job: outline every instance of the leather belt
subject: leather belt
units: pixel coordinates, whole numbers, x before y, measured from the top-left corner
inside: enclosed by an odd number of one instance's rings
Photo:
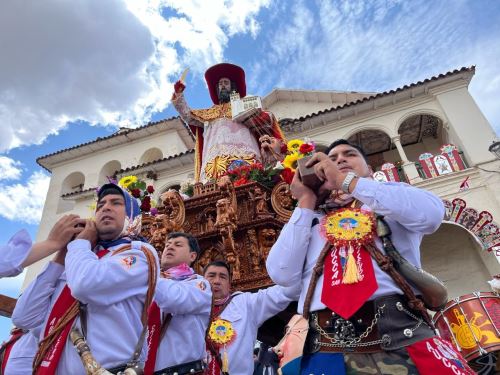
[[[328,309],[318,311],[310,313],[310,330],[316,337],[312,339],[316,350],[323,352],[342,352],[371,353],[383,351],[381,344],[384,340],[380,337],[377,325],[379,319],[383,313],[384,307],[380,306],[376,309],[373,301],[368,301],[352,316],[348,319],[344,319],[337,314]]]
[[[202,374],[206,366],[204,361],[198,360],[199,361],[194,361],[170,367],[154,372],[154,375],[179,375]]]

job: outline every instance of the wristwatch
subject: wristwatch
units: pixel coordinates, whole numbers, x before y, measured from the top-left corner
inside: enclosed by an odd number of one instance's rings
[[[349,187],[353,179],[358,177],[358,175],[356,173],[352,172],[348,172],[341,186],[341,190],[346,193],[349,194]]]

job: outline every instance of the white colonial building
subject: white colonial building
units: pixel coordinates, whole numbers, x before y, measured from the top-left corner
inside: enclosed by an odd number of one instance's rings
[[[327,145],[337,138],[346,138],[359,144],[367,151],[377,179],[405,181],[415,186],[433,191],[445,201],[448,211],[442,226],[436,233],[425,238],[422,245],[422,257],[424,268],[433,273],[445,282],[452,297],[469,293],[476,290],[489,291],[487,281],[500,272],[500,231],[497,223],[500,219],[500,162],[488,149],[495,137],[495,133],[469,93],[468,86],[476,71],[472,67],[460,69],[383,93],[367,93],[276,89],[262,99],[263,106],[277,116],[288,138],[309,138],[320,144]],[[52,225],[62,214],[75,213],[85,217],[90,217],[95,188],[108,180],[106,176],[135,174],[155,185],[155,196],[172,187],[176,187],[193,176],[194,160],[194,141],[189,131],[179,118],[171,118],[134,129],[123,129],[112,135],[41,157],[36,161],[52,174],[37,240],[44,239]],[[40,271],[41,263],[29,268],[25,284]]]

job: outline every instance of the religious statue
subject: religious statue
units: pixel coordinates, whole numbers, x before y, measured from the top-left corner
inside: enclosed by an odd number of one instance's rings
[[[270,215],[267,205],[267,194],[264,190],[257,186],[252,190],[254,191],[249,191],[250,198],[254,205],[254,217],[257,218],[265,217]]]
[[[252,271],[256,272],[260,271],[261,256],[259,246],[255,229],[249,229],[247,233],[248,245],[249,253],[251,260]]]
[[[269,253],[277,238],[277,234],[275,229],[271,228],[264,228],[259,231],[259,241],[263,259],[266,260]]]
[[[213,213],[207,213],[206,216],[206,231],[209,232],[214,230],[215,228],[214,218],[212,214]]]
[[[274,165],[278,162],[282,162],[285,158],[285,154],[281,152],[284,145],[286,147],[284,140],[265,134],[260,137],[259,139],[261,156],[262,160],[262,164],[267,166],[270,165]]]
[[[211,179],[215,180],[226,173],[231,164],[236,161],[250,163],[261,161],[260,148],[257,140],[260,135],[267,134],[275,138],[284,139],[275,116],[271,112],[261,111],[239,122],[233,119],[231,107],[231,95],[235,93],[239,94],[239,98],[244,98],[246,94],[245,72],[241,67],[227,63],[223,63],[212,66],[206,71],[205,76],[211,98],[214,104],[211,108],[206,109],[194,110],[188,106],[183,93],[186,87],[182,78],[175,83],[172,102],[181,117],[190,127],[196,137],[195,156],[195,180],[204,182]]]
[[[234,210],[230,201],[228,198],[223,198],[218,200],[216,204],[217,212],[217,216],[216,220],[215,225],[219,229],[226,226],[230,226],[232,229],[236,228],[236,216]]]

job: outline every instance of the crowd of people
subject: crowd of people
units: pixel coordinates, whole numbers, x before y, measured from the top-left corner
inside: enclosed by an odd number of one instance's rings
[[[2,351],[1,373],[7,375],[43,374],[76,375],[96,372],[101,368],[111,373],[248,375],[252,374],[273,375],[275,368],[268,359],[255,364],[254,348],[259,327],[267,320],[287,307],[291,301],[298,301],[298,315],[292,319],[280,344],[275,348],[280,356],[280,372],[285,375],[314,374],[472,374],[462,358],[449,343],[437,337],[415,287],[409,285],[395,270],[386,252],[388,242],[414,266],[420,267],[420,244],[423,236],[437,230],[444,216],[443,202],[432,193],[401,183],[375,181],[363,150],[344,140],[337,140],[323,153],[317,152],[308,163],[322,184],[314,190],[304,184],[296,172],[290,188],[298,204],[270,252],[266,264],[267,272],[276,285],[254,293],[233,291],[231,287],[231,268],[224,261],[211,261],[200,276],[191,268],[201,251],[196,238],[189,233],[175,232],[169,234],[159,260],[156,250],[140,234],[141,213],[137,202],[126,190],[115,184],[106,184],[99,189],[94,221],[72,215],[63,216],[54,226],[45,241],[32,245],[26,231],[18,232],[0,251],[0,276],[6,277],[18,274],[24,267],[55,253],[53,258],[20,296],[12,316],[16,328]],[[198,171],[202,177],[217,177],[221,171],[210,167],[211,157],[226,150],[227,136],[217,133],[217,125],[237,126],[220,111],[209,121],[212,112],[197,112],[189,110],[183,100],[184,83],[177,82],[174,100],[188,122],[214,133],[211,142],[206,141]],[[226,71],[216,69],[215,84],[209,87],[217,102],[234,82],[225,75]],[[244,158],[259,151],[253,140],[238,157]],[[390,236],[377,233],[376,228],[381,222],[390,228]],[[83,339],[87,346],[75,348],[76,339]]]

